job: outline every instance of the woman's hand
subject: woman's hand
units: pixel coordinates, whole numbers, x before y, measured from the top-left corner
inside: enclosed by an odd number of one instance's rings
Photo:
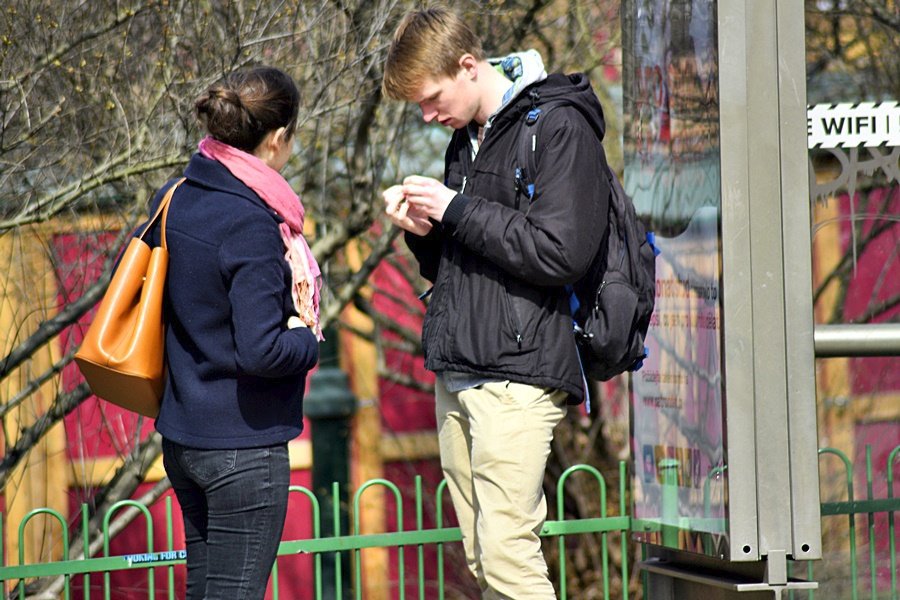
[[[308,326],[297,316],[290,316],[287,321],[287,327],[290,329],[306,327]]]

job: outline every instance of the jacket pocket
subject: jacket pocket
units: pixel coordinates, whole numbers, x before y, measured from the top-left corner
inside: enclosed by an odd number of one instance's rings
[[[523,334],[522,333],[522,320],[516,308],[508,289],[504,289],[504,293],[506,300],[509,319],[512,330],[518,349],[522,349]]]
[[[506,311],[506,325],[511,333],[518,350],[522,350],[525,339],[525,316],[524,309],[519,306],[515,295],[511,290],[513,284],[509,277],[504,275],[501,280],[502,284],[502,288],[501,292],[505,306]]]

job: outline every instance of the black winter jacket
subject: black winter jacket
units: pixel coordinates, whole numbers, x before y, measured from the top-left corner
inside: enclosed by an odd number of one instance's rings
[[[609,192],[601,143],[605,128],[600,104],[585,75],[553,75],[526,88],[495,117],[474,161],[467,130],[454,132],[445,157],[445,185],[460,192],[451,202],[441,222],[425,238],[408,233],[405,239],[418,260],[421,274],[435,284],[427,310],[422,331],[426,368],[435,372],[455,371],[567,391],[576,402],[583,398],[583,379],[577,355],[568,296],[564,288],[584,275],[596,254],[607,225]],[[572,103],[547,112],[538,134],[534,197],[530,200],[517,189],[515,175],[518,137],[527,111],[559,96]]]

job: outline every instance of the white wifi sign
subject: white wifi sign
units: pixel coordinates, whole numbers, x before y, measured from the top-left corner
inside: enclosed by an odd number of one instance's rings
[[[808,148],[836,148],[892,146],[900,146],[900,106],[896,101],[875,103],[871,102],[831,104],[819,104],[808,107],[807,117]]]

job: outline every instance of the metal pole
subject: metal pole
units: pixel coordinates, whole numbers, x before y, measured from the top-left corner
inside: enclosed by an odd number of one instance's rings
[[[821,358],[871,356],[900,356],[900,323],[885,323],[883,324],[854,324],[816,325],[814,332],[815,356]]]

